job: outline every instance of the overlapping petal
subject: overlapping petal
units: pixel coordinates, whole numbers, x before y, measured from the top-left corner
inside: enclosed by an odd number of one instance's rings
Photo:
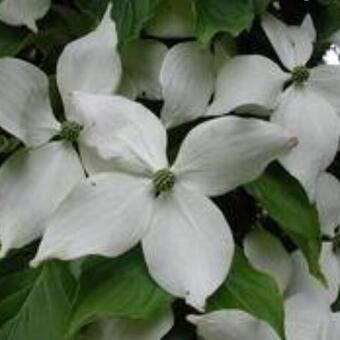
[[[41,262],[52,258],[56,258],[65,260],[78,258],[85,255],[94,254],[113,257],[122,254],[137,244],[148,229],[153,209],[153,194],[150,181],[145,179],[124,174],[112,173],[103,173],[91,177],[77,186],[46,223],[47,228],[36,256],[32,263],[35,267]]]
[[[285,305],[286,323],[286,328],[287,338],[291,340],[329,340],[325,333],[325,328],[328,324],[328,314],[324,308],[317,304],[318,300],[308,295],[302,293],[294,296],[288,299]]]
[[[178,156],[173,167],[176,176],[188,185],[195,188],[205,194],[211,196],[219,195],[231,190],[259,176],[269,163],[276,158],[289,151],[295,144],[296,140],[277,125],[256,119],[247,119],[229,116],[216,119],[203,123],[191,130],[181,146]]]
[[[1,254],[5,255],[9,249],[22,247],[37,238],[41,236],[45,228],[45,219],[54,211],[73,188],[84,176],[83,170],[78,157],[71,144],[63,142],[54,142],[40,148],[32,150],[21,150],[17,152],[6,161],[0,169],[0,222]]]
[[[301,26],[291,26],[287,25],[270,14],[265,14],[262,19],[262,26],[265,32],[276,52],[281,61],[288,70],[292,70],[296,67],[305,65],[311,57],[313,50],[313,46],[316,36],[312,20],[309,16],[305,18]]]
[[[36,20],[40,19],[46,14],[49,9],[51,4],[51,0],[3,0],[0,4],[0,20],[10,25],[19,26],[24,25],[36,33],[38,30],[36,24]]]
[[[84,125],[84,129],[81,135],[80,142],[86,145],[97,149],[100,155],[105,159],[112,159],[126,172],[150,175],[158,170],[167,167],[166,150],[167,138],[165,130],[158,118],[142,105],[122,97],[118,96],[114,96],[92,95],[84,93],[76,93],[73,98],[73,105]]]
[[[188,317],[189,321],[196,325],[198,333],[204,340],[261,340],[279,340],[279,338],[269,325],[245,312],[238,310],[222,310],[199,316],[191,315]]]
[[[111,11],[111,5],[110,5],[97,29],[85,36],[68,44],[62,53],[58,61],[57,68],[57,79],[59,90],[63,98],[67,118],[71,120],[74,119],[70,105],[70,98],[73,91],[82,91],[90,93],[113,94],[118,87],[121,79],[122,69],[120,58],[117,49],[117,45],[118,41],[115,24],[112,20],[110,15]]]
[[[207,115],[220,115],[228,113],[234,110],[243,111],[247,113],[266,114],[275,106],[279,96],[283,90],[284,85],[290,76],[282,71],[279,66],[269,59],[259,55],[247,55],[235,57],[225,63],[219,71],[216,82],[214,99],[207,112]]]
[[[307,87],[292,87],[287,90],[283,96],[279,106],[272,116],[272,121],[280,125],[288,130],[298,138],[299,142],[296,148],[281,158],[281,162],[286,169],[302,183],[311,201],[315,200],[316,185],[318,178],[334,159],[338,146],[340,130],[339,120],[333,107],[327,101]]]
[[[173,192],[157,199],[150,229],[143,239],[142,243],[145,257],[150,273],[159,285],[172,294],[179,297],[185,298],[186,302],[199,310],[204,310],[206,299],[222,284],[228,273],[233,258],[234,246],[233,238],[228,225],[222,214],[214,204],[200,193],[176,183]]]
[[[310,70],[310,78],[308,84],[312,90],[316,92],[334,106],[340,118],[340,91],[339,87],[340,79],[340,67],[336,65],[320,65]]]
[[[205,114],[214,89],[215,74],[214,67],[214,60],[210,51],[205,49],[196,42],[184,42],[176,45],[170,50],[165,58],[161,71],[160,80],[162,85],[164,101],[165,101],[161,116],[163,123],[168,127],[175,126],[195,119]]]
[[[2,58],[0,62],[0,126],[7,131],[21,140],[28,146],[38,146],[46,142],[59,131],[60,125],[54,117],[49,99],[49,90],[48,79],[42,71],[33,65],[21,60],[12,58]]]
[[[324,172],[320,176],[317,185],[316,198],[316,202],[320,219],[320,222],[323,233],[329,236],[334,236],[335,230],[340,224],[340,184],[339,180],[329,173]]]
[[[273,277],[279,285],[281,292],[285,292],[291,279],[293,266],[292,261],[290,256],[280,241],[265,230],[255,230],[247,235],[244,241],[244,250],[251,264],[259,270],[267,273]]]
[[[332,243],[322,243],[322,249],[320,259],[320,263],[322,271],[326,279],[327,283],[327,295],[331,303],[335,302],[337,298],[339,293],[340,283],[340,258],[338,250],[336,252]]]

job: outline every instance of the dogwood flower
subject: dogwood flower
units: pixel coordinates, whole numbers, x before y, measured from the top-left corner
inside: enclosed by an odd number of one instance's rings
[[[292,340],[334,340],[338,339],[340,328],[340,313],[332,313],[329,306],[325,304],[325,300],[320,296],[300,293],[289,298],[285,303],[285,322],[287,339]],[[242,311],[234,310],[222,310],[199,316],[189,315],[188,320],[197,326],[199,335],[205,340],[250,340],[280,340],[279,336],[272,330],[270,326],[263,321],[252,316]]]
[[[47,13],[49,9],[51,4],[51,0],[4,0],[0,2],[0,21],[4,22],[9,25],[18,26],[24,25],[34,32],[38,31],[36,24],[36,20],[40,19]]]
[[[204,308],[206,298],[216,290],[227,276],[233,256],[234,244],[229,226],[221,212],[206,196],[220,195],[258,176],[268,163],[284,152],[288,152],[297,141],[276,125],[259,120],[230,117],[210,121],[200,125],[191,131],[183,143],[173,166],[169,167],[166,152],[166,130],[159,120],[143,106],[122,97],[93,95],[78,93],[75,97],[75,105],[88,124],[95,124],[86,136],[102,157],[112,161],[112,171],[91,176],[76,187],[59,208],[46,222],[47,229],[32,265],[36,266],[42,261],[53,258],[68,260],[91,254],[115,257],[127,251],[141,241],[147,265],[152,276],[159,285],[175,296],[185,298],[188,303],[200,310]],[[108,118],[94,123],[93,119],[99,114]]]
[[[190,315],[187,317],[188,321],[197,326],[198,335],[204,340],[250,340],[248,339],[257,340],[279,340],[279,338],[271,327],[266,322],[262,321],[243,311],[239,310],[221,310],[202,315]]]
[[[224,114],[237,107],[250,112],[257,113],[265,108],[274,110],[271,116],[272,121],[290,130],[299,140],[299,145],[292,153],[288,154],[280,159],[283,166],[301,182],[308,194],[311,201],[315,200],[316,184],[319,176],[329,165],[333,160],[336,153],[340,134],[340,127],[339,118],[336,113],[340,111],[339,92],[340,68],[333,65],[322,65],[309,69],[306,65],[312,54],[316,34],[311,17],[307,15],[301,26],[288,26],[268,13],[262,20],[262,26],[283,65],[289,72],[284,72],[271,60],[261,56],[243,56],[237,57],[223,67],[218,77],[216,85],[215,99],[208,111],[208,115]],[[234,83],[230,82],[230,78],[235,79]],[[288,84],[288,88],[283,92],[284,87]]]
[[[291,256],[277,239],[269,233],[260,229],[251,232],[245,237],[244,244],[244,251],[252,265],[258,269],[267,273],[277,280],[282,293],[287,293],[287,290],[292,290],[291,280],[294,282],[294,294],[302,292],[307,288],[309,280],[312,287],[315,285],[308,271],[308,267],[304,260],[300,252]],[[320,263],[322,271],[325,276],[328,287],[326,291],[329,299],[329,304],[333,303],[338,296],[340,284],[340,259],[338,249],[339,244],[337,229],[340,224],[340,213],[339,209],[340,195],[340,183],[335,177],[328,173],[322,173],[317,184],[316,204],[319,215],[320,223],[325,240],[322,244],[320,259]],[[293,268],[296,261],[300,269]],[[297,284],[300,280],[303,284]],[[294,272],[295,279],[292,278]],[[288,292],[289,296],[293,292]]]
[[[111,20],[107,13],[96,30],[86,36],[67,45],[58,62],[57,69],[57,82],[64,102],[66,121],[59,123],[54,116],[49,99],[49,88],[47,76],[36,67],[22,60],[10,58],[0,59],[0,126],[23,142],[28,149],[20,150],[11,156],[0,168],[0,224],[1,256],[5,255],[9,249],[22,247],[41,235],[44,228],[43,221],[59,204],[71,190],[77,182],[85,176],[81,161],[71,142],[79,142],[80,154],[87,142],[84,136],[91,127],[75,116],[71,100],[73,91],[78,90],[93,93],[112,93],[118,85],[121,71],[119,58],[116,48],[115,24]],[[62,140],[49,141],[56,136]]]
[[[325,241],[322,245],[321,262],[321,266],[327,280],[328,286],[328,290],[331,302],[334,302],[338,296],[340,285],[340,254],[339,250],[340,242],[339,230],[340,222],[340,213],[339,209],[340,203],[340,183],[335,177],[328,173],[323,173],[319,179],[317,187],[316,204],[318,209],[320,220],[321,228]]]
[[[244,243],[244,251],[250,262],[255,268],[272,276],[276,281],[282,293],[285,292],[291,280],[293,270],[293,266],[291,257],[280,241],[268,232],[263,229],[256,229],[248,234],[245,238]]]
[[[286,295],[285,307],[287,338],[294,340],[302,340],[306,339],[317,340],[337,340],[339,333],[339,321],[340,313],[332,313],[330,307],[333,301],[330,300],[329,290],[313,277],[309,273],[307,264],[301,252],[297,251],[293,255],[294,268],[291,283]]]
[[[215,43],[213,52],[196,41],[178,43],[169,50],[164,60],[160,73],[160,81],[163,93],[164,103],[161,114],[162,121],[166,127],[173,127],[193,120],[205,114],[213,94],[217,71],[224,62],[230,58],[227,50],[221,42]]]
[[[166,55],[160,69],[158,75],[161,86],[164,103],[161,115],[162,121],[166,127],[170,128],[195,119],[205,114],[208,105],[213,93],[216,75],[216,71],[222,62],[229,58],[228,53],[223,47],[222,43],[216,43],[212,52],[207,48],[195,41],[192,41],[175,44]],[[162,2],[158,13],[146,29],[146,33],[152,36],[169,39],[177,38],[195,38],[195,22],[192,7],[190,0],[167,0]]]
[[[170,330],[174,323],[174,319],[172,311],[169,311],[149,321],[119,319],[107,320],[99,322],[89,328],[86,333],[80,340],[161,340]]]
[[[301,252],[296,252],[293,256],[293,273],[289,284],[289,288],[285,293],[285,331],[288,340],[334,340],[338,339],[340,328],[340,313],[332,313],[330,309],[330,303],[327,292],[320,282],[310,276],[306,262]],[[280,338],[268,324],[261,320],[243,311],[237,310],[220,310],[204,315],[189,315],[188,320],[197,326],[198,334],[205,340],[235,339],[240,340],[279,340]]]

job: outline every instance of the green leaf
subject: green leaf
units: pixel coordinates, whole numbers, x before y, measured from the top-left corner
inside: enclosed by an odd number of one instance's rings
[[[74,292],[75,286],[73,278],[64,265],[57,263],[50,263],[37,270],[31,270],[27,269],[21,272],[14,273],[0,279],[0,323],[1,321],[0,336],[0,340],[61,340],[64,335],[71,310],[71,300]]]
[[[320,6],[318,11],[317,22],[316,21],[318,34],[319,39],[323,41],[329,39],[331,35],[338,31],[340,28],[340,2],[337,0],[326,0],[320,1],[318,2],[325,6]]]
[[[101,318],[121,318],[151,320],[155,316],[165,311],[173,301],[172,297],[158,287],[150,278],[142,256],[139,251],[135,250],[117,259],[93,258],[87,263],[80,278],[80,290],[74,307],[74,311],[69,331],[70,336],[84,325]]]
[[[153,18],[156,13],[161,0],[111,0],[112,4],[112,17],[116,24],[120,44],[122,45],[134,39],[138,38],[141,32],[148,22]],[[106,0],[78,0],[78,2],[82,8],[90,11],[98,17],[102,16],[107,6],[110,1]]]
[[[231,270],[226,281],[214,296],[208,301],[208,310],[211,311],[225,309],[237,309],[242,310],[268,323],[278,334],[283,339],[285,339],[284,322],[284,313],[283,298],[275,281],[267,274],[257,271],[251,266],[241,250],[236,249]]]
[[[308,197],[305,192],[297,181],[280,167],[272,165],[262,177],[246,186],[246,190],[267,210],[269,214],[292,239],[300,248],[308,261],[310,272],[319,279],[323,281],[323,276],[320,268],[319,261],[321,246],[321,230],[317,211],[315,206],[309,203]]]
[[[20,52],[26,46],[27,40],[30,35],[27,35],[25,30],[8,26],[4,24],[0,23],[0,57],[14,56]]]
[[[145,26],[153,17],[161,0],[113,0],[112,17],[116,23],[120,42],[125,44],[127,42],[139,37],[140,33]]]
[[[195,0],[196,9],[197,25],[198,34],[199,40],[206,45],[217,32],[226,32],[234,36],[236,36],[245,29],[250,27],[254,18],[254,9],[252,0],[209,0],[211,1],[203,0]]]

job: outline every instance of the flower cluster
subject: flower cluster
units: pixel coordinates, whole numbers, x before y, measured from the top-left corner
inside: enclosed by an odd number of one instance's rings
[[[189,9],[180,1],[175,1],[168,13],[161,13],[146,30],[151,38],[135,40],[125,48],[120,47],[111,5],[95,28],[89,33],[67,44],[59,57],[56,67],[56,80],[63,107],[60,114],[51,103],[48,77],[39,67],[21,58],[5,57],[0,59],[0,128],[18,142],[0,168],[0,256],[5,259],[13,249],[21,249],[39,239],[39,245],[30,264],[34,269],[52,260],[72,261],[92,255],[116,259],[136,247],[141,248],[148,272],[158,287],[194,308],[187,316],[187,321],[195,325],[200,336],[207,340],[279,340],[280,335],[274,327],[249,308],[207,308],[207,302],[229,278],[236,252],[241,248],[253,268],[268,275],[283,298],[285,321],[284,332],[289,340],[334,340],[340,337],[340,314],[331,312],[331,305],[338,298],[340,283],[340,182],[327,171],[337,154],[340,136],[340,66],[321,64],[310,68],[310,62],[317,36],[311,16],[307,15],[299,26],[287,24],[269,12],[262,15],[260,24],[263,35],[271,44],[275,61],[260,54],[238,55],[221,37],[206,46],[197,42],[191,16],[182,14]],[[237,241],[234,228],[214,199],[258,179],[274,160],[303,187],[308,205],[316,207],[320,224],[320,278],[311,276],[305,257],[308,251],[298,244],[291,249],[271,232],[259,226]],[[161,339],[174,324],[173,313],[168,309],[160,317],[145,321],[135,321],[125,318],[101,321],[88,329],[83,339]],[[49,0],[3,0],[0,4],[0,20],[10,25],[24,25],[34,32],[38,31],[36,21],[46,14],[50,6]],[[184,124],[189,131],[174,152],[171,132]],[[148,101],[163,101],[159,115],[147,107]],[[176,39],[176,44],[165,44],[164,39]]]

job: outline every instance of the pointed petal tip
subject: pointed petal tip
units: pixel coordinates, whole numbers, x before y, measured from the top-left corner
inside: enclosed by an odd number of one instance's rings
[[[197,325],[199,322],[201,318],[201,316],[197,315],[187,315],[186,318],[186,320],[190,323],[194,325]]]
[[[201,298],[193,296],[189,291],[185,299],[186,303],[194,308],[198,311],[202,313],[204,313],[206,308],[206,302],[205,298]]]
[[[42,262],[42,260],[36,257],[34,258],[29,262],[29,266],[34,269],[38,268]]]
[[[0,253],[0,260],[4,259],[7,255],[9,251],[8,247],[5,247],[1,246]]]

